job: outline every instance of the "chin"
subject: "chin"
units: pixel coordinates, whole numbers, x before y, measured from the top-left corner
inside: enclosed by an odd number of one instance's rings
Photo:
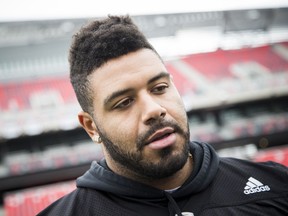
[[[150,163],[146,163],[145,167],[146,168],[142,167],[144,169],[141,170],[145,170],[145,175],[150,178],[153,179],[162,178],[166,178],[171,176],[183,168],[187,161],[188,157],[188,153],[182,150],[182,151],[179,150],[177,151],[170,147],[168,147],[160,151],[158,157],[160,156],[160,157],[159,161],[155,164]]]

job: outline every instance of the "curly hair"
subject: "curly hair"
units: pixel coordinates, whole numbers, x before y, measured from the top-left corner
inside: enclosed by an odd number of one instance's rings
[[[83,111],[93,114],[93,96],[88,77],[94,71],[108,61],[129,53],[139,50],[143,48],[147,48],[155,52],[159,56],[155,50],[143,34],[133,22],[130,16],[126,15],[127,16],[109,16],[103,19],[91,21],[88,25],[84,26],[74,35],[70,49],[69,57],[70,71],[70,80],[74,89],[78,101]]]

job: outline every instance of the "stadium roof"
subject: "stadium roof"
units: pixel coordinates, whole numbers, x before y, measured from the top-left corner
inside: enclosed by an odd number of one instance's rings
[[[36,20],[59,19],[63,19],[106,16],[108,14],[126,14],[135,15],[158,14],[207,11],[231,10],[246,9],[258,9],[269,8],[288,7],[288,0],[243,0],[239,1],[231,0],[204,0],[191,2],[190,0],[166,1],[155,1],[151,2],[147,1],[124,0],[120,1],[116,0],[106,0],[102,1],[88,0],[75,1],[63,0],[48,0],[44,1],[34,0],[6,0],[1,2],[0,9],[0,22]]]

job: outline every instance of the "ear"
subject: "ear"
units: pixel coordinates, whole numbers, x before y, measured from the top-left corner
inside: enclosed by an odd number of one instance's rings
[[[95,124],[93,118],[90,116],[91,115],[83,111],[82,111],[78,113],[78,118],[79,122],[91,138],[93,141],[93,137],[95,137],[95,135],[98,135],[98,132]]]

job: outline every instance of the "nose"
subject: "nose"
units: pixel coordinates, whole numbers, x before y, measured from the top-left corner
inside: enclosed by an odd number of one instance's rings
[[[148,125],[155,121],[165,117],[167,112],[167,111],[164,107],[159,104],[159,102],[152,97],[150,96],[146,96],[143,100],[142,104],[140,109],[142,110],[142,120],[144,123],[144,124]]]

